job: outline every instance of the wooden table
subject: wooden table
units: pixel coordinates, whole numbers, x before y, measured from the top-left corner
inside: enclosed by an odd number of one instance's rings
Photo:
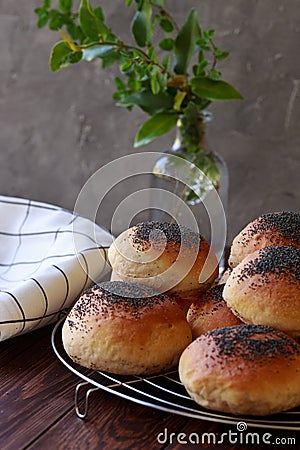
[[[221,449],[251,449],[272,448],[272,445],[263,445],[262,437],[267,431],[273,436],[268,440],[295,438],[298,445],[287,445],[283,448],[297,449],[300,442],[299,434],[295,431],[281,432],[277,430],[269,430],[247,429],[257,432],[260,438],[260,445],[246,445],[234,442],[237,438],[232,434],[230,442],[228,433],[221,444],[208,442],[208,436],[203,433],[214,433],[217,441],[221,438],[222,433],[237,432],[235,425],[226,425],[194,419],[190,419],[183,416],[167,413],[134,403],[103,391],[98,391],[92,394],[87,418],[83,420],[77,417],[74,410],[74,389],[79,379],[73,374],[58,360],[53,351],[50,339],[53,326],[49,326],[34,332],[0,343],[0,365],[1,369],[0,386],[0,450],[41,449],[45,450],[70,449],[74,450],[113,449],[192,449],[200,448]],[[188,443],[191,438],[194,443],[197,435],[205,443],[199,445]],[[168,434],[166,439],[165,429]]]

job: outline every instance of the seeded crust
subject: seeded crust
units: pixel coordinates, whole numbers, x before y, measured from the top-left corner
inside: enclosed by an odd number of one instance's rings
[[[293,246],[271,246],[262,249],[246,257],[232,272],[225,285],[223,293],[223,297],[228,305],[238,317],[245,322],[255,324],[268,325],[283,331],[295,337],[300,337],[300,249]]]
[[[264,214],[246,226],[234,239],[232,243],[229,259],[229,264],[231,268],[235,267],[249,254],[262,248],[275,245],[280,246],[292,245],[300,249],[300,214],[295,212],[287,211],[279,212]]]
[[[133,283],[117,282],[105,282],[86,291],[78,300],[65,320],[62,331],[62,338],[64,347],[67,353],[73,361],[85,367],[125,375],[144,375],[163,372],[177,365],[181,353],[192,340],[191,331],[184,314],[176,302],[172,301],[167,295],[158,294],[150,288]]]
[[[125,231],[114,241],[108,252],[108,257],[113,270],[112,280],[121,280],[129,282],[136,282],[150,287],[159,292],[165,292],[174,298],[186,313],[193,299],[211,286],[218,274],[218,263],[215,255],[204,238],[186,227],[180,226],[176,223],[144,222]]]
[[[222,285],[218,285],[205,292],[198,302],[193,303],[190,307],[187,314],[187,320],[191,327],[192,331],[193,339],[195,339],[208,331],[218,328],[235,325],[241,325],[243,323],[232,311],[227,305],[222,296],[223,292],[224,284]]]
[[[201,336],[187,347],[180,358],[179,367],[179,376],[188,393],[197,403],[206,408],[238,415],[267,415],[287,410],[300,405],[300,346],[295,340],[284,333],[269,327],[257,325],[240,325],[213,330]]]

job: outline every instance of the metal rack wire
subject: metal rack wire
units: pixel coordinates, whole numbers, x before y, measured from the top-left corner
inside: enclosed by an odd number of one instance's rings
[[[63,348],[61,336],[61,331],[63,320],[62,318],[55,326],[52,333],[51,341],[53,349],[57,357],[67,368],[81,379],[75,389],[75,409],[77,416],[83,419],[87,417],[89,406],[89,397],[95,391],[102,390],[139,404],[163,411],[188,417],[227,424],[236,424],[239,422],[246,422],[248,426],[271,429],[290,430],[300,430],[300,407],[294,410],[271,416],[265,417],[239,417],[227,414],[206,410],[192,400],[187,393],[179,378],[177,370],[161,374],[146,377],[132,376],[123,376],[97,371],[86,369],[74,363],[68,356]],[[80,407],[82,396],[84,400],[83,406]]]

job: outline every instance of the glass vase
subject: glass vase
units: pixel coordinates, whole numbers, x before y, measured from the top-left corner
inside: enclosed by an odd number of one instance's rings
[[[228,189],[229,181],[227,165],[223,158],[209,147],[206,140],[206,126],[212,119],[212,114],[206,111],[194,111],[182,116],[178,120],[175,140],[173,146],[160,157],[153,168],[154,179],[153,184],[158,205],[167,203],[159,200],[159,196],[165,196],[166,191],[170,193],[167,207],[153,210],[151,216],[151,220],[166,221],[174,220],[186,226],[187,207],[195,219],[200,233],[208,242],[212,242],[212,226],[216,224],[214,216],[214,206],[210,201],[217,193],[221,202],[226,219],[228,199]],[[220,274],[224,268],[224,235],[221,231],[219,241],[216,235],[214,239],[214,249],[220,260]],[[180,182],[178,174],[185,172],[186,183]],[[186,168],[186,161],[191,163],[190,168]],[[212,207],[206,207],[209,203]]]

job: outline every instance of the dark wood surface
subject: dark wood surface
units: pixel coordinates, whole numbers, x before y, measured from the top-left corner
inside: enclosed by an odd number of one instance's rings
[[[299,444],[284,447],[297,449],[300,442],[299,435],[293,431],[283,433],[276,430],[250,430],[259,433],[261,440],[259,445],[234,443],[234,434],[230,442],[228,437],[221,443],[208,443],[207,439],[201,444],[203,433],[215,433],[217,442],[223,433],[236,432],[235,425],[225,425],[166,413],[142,406],[103,391],[98,391],[92,394],[87,418],[83,420],[78,418],[74,409],[74,397],[75,387],[79,380],[57,358],[52,350],[50,338],[52,325],[37,331],[5,341],[0,343],[0,450],[41,449],[45,450],[68,449],[84,450],[103,449],[148,449],[194,449],[198,448],[217,449],[257,449],[273,447],[262,443],[262,435],[266,432],[272,433],[272,439],[294,437]],[[195,440],[195,434],[200,438],[200,445],[177,442]]]

